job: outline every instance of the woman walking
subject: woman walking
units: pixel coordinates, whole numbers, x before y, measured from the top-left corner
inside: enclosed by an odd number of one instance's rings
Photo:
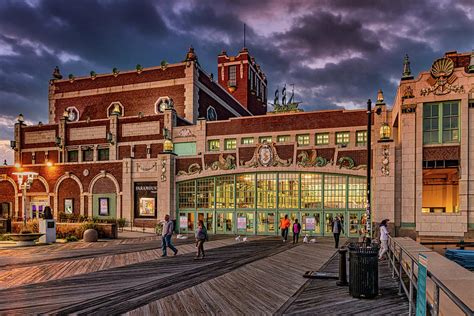
[[[379,253],[379,260],[385,260],[384,256],[385,254],[388,250],[388,239],[389,233],[387,225],[389,221],[389,219],[384,219],[380,224],[379,231],[380,229],[380,237],[381,247]]]
[[[205,256],[204,250],[204,246],[203,246],[205,241],[208,241],[208,235],[207,230],[202,220],[199,220],[197,229],[196,230],[195,234],[196,242],[196,246],[198,249],[197,255],[196,255],[195,259],[203,259]]]
[[[293,225],[293,244],[297,244],[298,243],[299,235],[301,230],[301,226],[297,219],[295,219],[295,221]]]

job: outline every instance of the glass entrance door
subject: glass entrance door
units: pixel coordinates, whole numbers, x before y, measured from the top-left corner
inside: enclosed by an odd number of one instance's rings
[[[216,233],[219,234],[230,234],[234,233],[233,227],[234,225],[233,212],[216,211]]]
[[[358,211],[356,212],[350,212],[349,215],[349,236],[354,237],[364,237],[366,232],[366,215],[364,211]]]
[[[47,198],[42,198],[32,197],[30,201],[30,218],[43,218],[44,214],[44,208],[48,205],[47,200]]]
[[[342,235],[346,236],[348,232],[347,233],[347,228],[345,224],[345,219],[344,212],[331,211],[327,212],[326,210],[325,214],[324,231],[324,235],[327,236],[331,236],[332,234],[332,224],[336,217],[337,216],[339,216],[344,232]]]
[[[278,214],[279,214],[278,229],[280,229],[280,224],[281,220],[286,216],[284,215],[288,215],[288,219],[290,220],[290,225],[291,223],[289,230],[289,235],[293,233],[292,226],[295,222],[295,218],[296,220],[297,218],[300,223],[299,215],[297,212],[289,211],[279,211]]]
[[[278,228],[276,220],[277,220],[276,213],[275,211],[264,211],[260,212],[261,211],[257,212],[257,234],[266,235],[274,235],[278,233]]]
[[[197,221],[195,225],[196,229],[199,221],[202,220],[209,234],[213,234],[214,232],[214,212],[212,211],[205,211],[201,212],[198,212],[197,215]]]
[[[192,212],[179,212],[179,232],[182,233],[187,233],[191,234],[194,233],[195,227],[195,213],[191,211]]]
[[[302,229],[301,236],[305,236],[307,234],[308,236],[321,235],[321,212],[313,212],[307,211],[309,212],[302,212],[301,215],[301,227]]]
[[[254,212],[238,212],[237,215],[237,234],[255,234],[254,223],[255,219]]]

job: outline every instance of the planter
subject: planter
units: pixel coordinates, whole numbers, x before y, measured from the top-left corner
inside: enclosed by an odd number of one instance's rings
[[[30,246],[35,245],[35,240],[39,239],[40,237],[44,235],[45,234],[39,233],[31,233],[23,234],[19,233],[21,234],[8,234],[9,237],[14,241],[16,241],[17,246]]]

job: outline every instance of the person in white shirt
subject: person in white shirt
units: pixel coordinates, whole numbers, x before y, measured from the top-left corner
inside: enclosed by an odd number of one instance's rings
[[[388,243],[389,233],[387,225],[389,221],[389,219],[384,219],[380,224],[380,237],[381,247],[379,253],[379,260],[384,260],[384,256],[385,254],[388,250]]]

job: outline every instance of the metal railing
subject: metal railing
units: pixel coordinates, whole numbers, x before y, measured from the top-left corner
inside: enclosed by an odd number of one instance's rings
[[[414,292],[418,290],[417,281],[417,277],[414,272],[415,265],[418,269],[418,258],[415,258],[394,241],[392,237],[389,237],[388,246],[388,254],[389,262],[392,274],[392,278],[398,277],[399,287],[399,294],[405,294],[409,301],[409,315],[414,315],[416,310],[416,299],[414,296]],[[427,279],[429,278],[434,283],[434,295],[431,303],[427,300],[427,310],[429,310],[431,315],[438,316],[440,309],[440,289],[445,295],[451,301],[466,315],[474,315],[474,311],[468,306],[458,297],[440,280],[428,270],[427,273]],[[406,284],[404,278],[408,278],[408,284]],[[404,266],[403,261],[410,262]]]

